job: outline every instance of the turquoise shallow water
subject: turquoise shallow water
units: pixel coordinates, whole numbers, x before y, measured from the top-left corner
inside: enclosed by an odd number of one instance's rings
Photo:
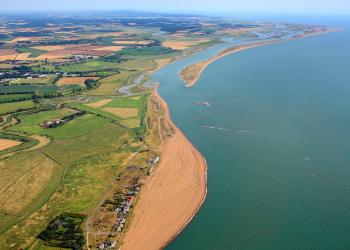
[[[185,230],[166,249],[350,249],[350,31],[346,29],[341,32],[322,35],[279,44],[250,49],[224,58],[209,66],[195,87],[185,89],[177,74],[181,68],[199,59],[201,55],[170,65],[155,74],[154,79],[160,82],[159,92],[169,105],[173,119],[178,126],[206,157],[208,164],[208,197],[199,213]],[[195,101],[207,101],[211,103],[211,108],[195,105]],[[214,50],[202,54],[215,54]]]

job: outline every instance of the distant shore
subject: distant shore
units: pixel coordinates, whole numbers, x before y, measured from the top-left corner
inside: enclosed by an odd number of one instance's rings
[[[180,76],[185,83],[185,87],[190,87],[196,84],[202,74],[210,64],[226,56],[248,49],[276,43],[284,41],[273,39],[273,40],[258,42],[240,45],[225,49],[220,52],[215,56],[207,60],[201,61],[189,66],[181,71]],[[339,31],[338,29],[332,28],[320,28],[303,34],[297,35],[287,40],[293,40],[311,36],[319,35],[325,33]]]
[[[190,222],[201,206],[205,199],[207,192],[207,168],[205,159],[195,147],[190,143],[182,132],[175,126],[170,117],[167,105],[160,97],[155,89],[153,95],[159,102],[165,112],[164,122],[170,126],[173,132],[172,136],[164,138],[165,142],[161,155],[161,161],[149,179],[144,185],[138,202],[135,208],[133,218],[129,228],[125,236],[122,247],[123,250],[159,249],[163,248],[182,231],[185,226]]]

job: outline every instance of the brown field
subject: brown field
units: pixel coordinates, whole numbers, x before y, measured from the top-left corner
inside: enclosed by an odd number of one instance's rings
[[[42,55],[41,56],[41,57],[46,56],[60,57],[60,58],[64,57],[68,57],[74,55],[83,55],[98,56],[102,56],[107,55],[111,53],[111,51],[98,50],[88,50],[70,49],[65,49],[63,50],[59,50],[46,53]]]
[[[6,55],[0,56],[0,61],[14,60],[18,54],[14,54],[10,55]]]
[[[105,47],[94,49],[97,51],[103,50],[106,51],[116,52],[121,50],[126,47],[122,46],[103,46]]]
[[[103,106],[107,104],[113,100],[114,99],[105,99],[101,100],[91,103],[85,105],[88,106],[92,108],[98,108]]]
[[[33,58],[27,58],[32,54],[30,53],[21,53],[17,55],[15,59],[16,60],[30,60]]]
[[[39,46],[33,47],[34,49],[45,50],[50,52],[53,51],[62,50],[66,48],[68,46],[60,45],[53,45],[51,46]]]
[[[85,86],[84,82],[89,79],[96,80],[99,78],[97,77],[61,77],[57,83],[58,86],[69,85],[75,84],[79,84],[79,85],[84,87]]]
[[[18,37],[14,39],[8,42],[10,43],[14,43],[24,41],[29,41],[32,39],[28,37]]]
[[[124,118],[128,118],[137,117],[138,115],[138,109],[136,108],[121,108],[111,107],[107,107],[102,109],[105,111],[111,113],[119,117]]]
[[[140,118],[134,118],[130,119],[122,120],[121,123],[125,126],[129,128],[135,128],[140,127]]]
[[[92,39],[100,37],[108,37],[121,36],[125,34],[124,32],[109,32],[105,33],[93,34],[84,35],[80,36],[83,38],[88,38]]]
[[[173,40],[165,41],[161,44],[165,47],[168,47],[174,50],[183,50],[195,45],[209,41],[206,39],[201,39],[199,40],[193,40],[181,41]]]
[[[57,173],[58,165],[47,157],[40,153],[32,151],[5,159],[0,162],[1,171],[0,180],[0,200],[2,201],[0,205],[0,211],[4,213],[16,216],[20,216],[27,211],[26,209],[50,183],[53,174]]]
[[[12,49],[0,49],[0,56],[9,55],[17,54],[18,52],[16,50]]]
[[[39,41],[47,40],[49,38],[47,37],[18,37],[14,39],[6,42],[7,43],[15,43],[19,42],[32,41],[32,42]]]
[[[42,60],[46,59],[50,60],[61,59],[73,56],[74,55],[100,56],[104,56],[110,54],[111,52],[115,52],[120,50],[124,48],[123,46],[107,46],[93,45],[86,44],[82,45],[68,45],[46,46],[38,46],[33,48],[49,51],[35,58],[35,60]]]
[[[244,28],[234,29],[230,28],[232,29],[227,29],[217,32],[220,33],[234,35],[238,35],[246,33],[252,31],[257,30],[257,28]]]
[[[13,140],[5,139],[0,139],[0,151],[3,150],[7,150],[5,149],[11,148],[15,146],[19,145],[23,142]]]

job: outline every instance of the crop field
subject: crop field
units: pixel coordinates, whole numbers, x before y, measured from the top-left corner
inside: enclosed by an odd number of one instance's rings
[[[125,126],[129,128],[137,128],[141,126],[142,116],[146,108],[145,103],[146,96],[142,95],[143,96],[129,97],[122,97],[110,99],[102,99],[102,100],[83,105],[81,104],[74,104],[73,106],[78,109],[88,112],[100,115],[114,120],[119,122]],[[95,109],[94,106],[99,106]]]
[[[187,49],[192,46],[207,42],[209,41],[206,39],[199,39],[197,40],[171,40],[165,41],[161,44],[165,47],[170,48],[174,50],[182,50]]]
[[[128,60],[119,64],[118,65],[119,68],[128,70],[147,71],[156,68],[156,64],[154,61],[154,60],[149,59],[146,57],[142,57],[135,60],[135,58],[131,57],[133,59],[129,60]]]
[[[128,108],[110,107],[106,107],[102,109],[109,113],[111,113],[123,119],[129,118],[133,118],[137,117],[139,112],[138,108]]]
[[[7,85],[3,86],[0,86],[0,94],[17,94],[24,93],[22,94],[29,93],[35,93],[38,95],[53,95],[57,93],[59,89],[56,85],[10,85],[11,86]]]
[[[117,64],[112,62],[106,62],[98,60],[89,60],[83,63],[70,65],[68,66],[64,66],[60,67],[60,70],[64,72],[82,72],[101,71],[117,71]]]
[[[21,47],[23,48],[19,48],[16,50],[22,53],[29,53],[31,54],[27,57],[30,58],[34,58],[39,56],[46,52],[47,52],[47,51],[34,48],[26,47]]]
[[[4,103],[18,101],[27,100],[32,98],[32,94],[11,94],[7,95],[0,95],[0,103]]]
[[[57,83],[58,86],[71,85],[80,85],[81,87],[85,87],[85,81],[90,79],[91,80],[96,80],[99,78],[97,77],[61,77]]]
[[[102,99],[104,100],[100,100],[92,103],[87,104],[86,106],[93,108],[99,108],[107,104],[113,100],[114,99]]]
[[[25,101],[16,102],[8,103],[4,103],[0,104],[0,114],[4,114],[11,113],[16,111],[21,110],[31,109],[35,107],[34,103],[32,100],[29,100]]]
[[[16,146],[21,144],[22,142],[14,140],[6,139],[1,139],[0,137],[0,151],[8,149]]]
[[[56,75],[52,74],[45,77],[39,78],[19,78],[10,82],[10,84],[29,84],[33,84],[46,85],[53,84],[55,81],[57,77]]]

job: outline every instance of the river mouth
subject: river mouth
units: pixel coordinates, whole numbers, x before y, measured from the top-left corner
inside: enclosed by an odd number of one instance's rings
[[[184,88],[178,74],[181,69],[205,56],[197,55],[187,61],[177,62],[155,73],[152,79],[160,83],[159,92],[168,104],[174,121],[177,125],[203,154],[208,162],[208,197],[199,214],[177,239],[169,245],[167,249],[345,249],[350,244],[348,216],[350,181],[349,156],[347,150],[350,146],[350,90],[348,86],[350,75],[347,60],[350,56],[350,48],[346,42],[350,39],[349,30],[248,50],[223,58],[209,66],[194,88]],[[211,106],[195,105],[207,101]],[[213,49],[205,55],[217,53]]]

